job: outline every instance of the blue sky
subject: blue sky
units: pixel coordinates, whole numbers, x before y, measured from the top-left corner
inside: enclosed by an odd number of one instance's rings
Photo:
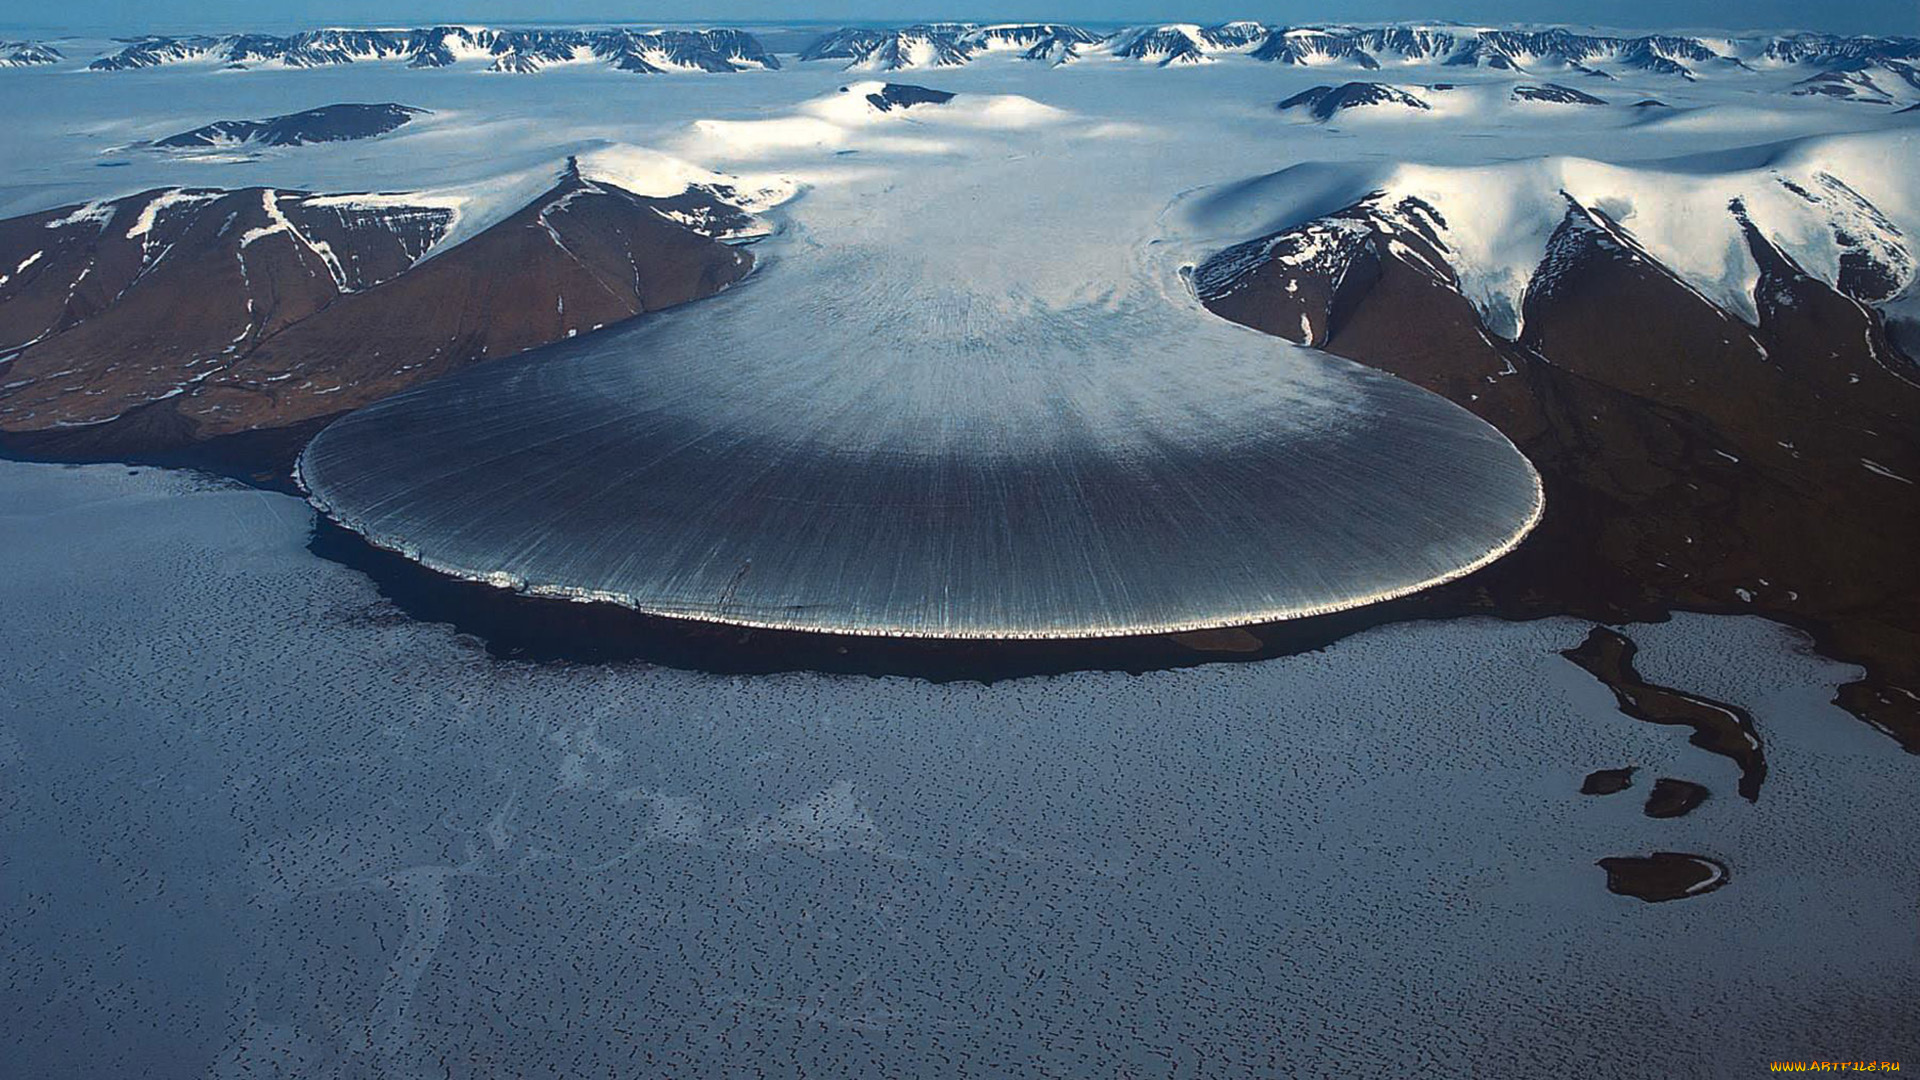
[[[285,29],[316,25],[388,25],[441,21],[596,22],[901,21],[934,17],[982,20],[1046,18],[1085,22],[1208,21],[1242,17],[1268,21],[1451,19],[1494,22],[1569,22],[1626,28],[1812,29],[1851,32],[1920,34],[1920,0],[1753,0],[1734,6],[1719,0],[1296,0],[1259,4],[1221,0],[820,0],[805,4],[772,0],[663,0],[647,3],[621,3],[611,0],[299,0],[7,0],[0,8],[0,26],[122,31]]]

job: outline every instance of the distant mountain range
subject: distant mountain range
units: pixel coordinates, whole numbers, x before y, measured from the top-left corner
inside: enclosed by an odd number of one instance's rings
[[[151,36],[127,41],[120,50],[92,61],[87,67],[99,71],[121,71],[191,61],[212,62],[227,68],[261,67],[306,68],[370,61],[400,61],[412,68],[442,68],[469,61],[484,61],[490,70],[530,74],[557,63],[599,62],[620,70],[647,74],[675,71],[725,72],[777,68],[780,62],[752,35],[739,30],[511,29],[445,26],[410,30],[314,30],[291,35]]]
[[[1161,24],[1106,33],[1061,23],[980,24],[948,21],[889,28],[842,28],[825,33],[798,53],[801,62],[839,62],[850,70],[884,71],[965,65],[986,54],[1003,53],[1055,65],[1099,56],[1169,67],[1207,63],[1233,53],[1281,64],[1353,66],[1364,69],[1420,64],[1516,71],[1570,71],[1604,77],[1632,71],[1692,79],[1720,72],[1783,66],[1853,73],[1882,72],[1920,88],[1920,38],[1801,33],[1742,37],[1593,34],[1564,29],[1511,29],[1434,25],[1350,26],[1330,25],[1282,26],[1239,20],[1215,25]],[[150,36],[119,40],[117,49],[86,64],[95,71],[123,71],[192,61],[224,68],[302,68],[371,61],[397,61],[413,68],[441,68],[474,62],[492,71],[530,73],[561,63],[596,63],[635,73],[718,72],[777,69],[781,61],[751,33],[740,29],[596,29],[438,26],[395,30],[323,29],[286,35]],[[56,65],[68,58],[45,42],[0,41],[0,66]]]

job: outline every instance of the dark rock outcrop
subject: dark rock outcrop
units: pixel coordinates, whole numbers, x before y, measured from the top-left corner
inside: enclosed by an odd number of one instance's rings
[[[1820,73],[1801,81],[1792,92],[1797,96],[1819,96],[1873,105],[1892,105],[1895,100],[1864,71],[1841,71],[1837,70]]]
[[[1416,201],[1374,198],[1292,229],[1223,250],[1194,270],[1199,299],[1218,315],[1409,378],[1491,421],[1517,443],[1542,474],[1548,507],[1541,525],[1516,551],[1486,570],[1424,597],[1431,610],[1531,615],[1569,613],[1611,624],[1658,616],[1673,609],[1751,612],[1807,628],[1827,655],[1863,664],[1870,674],[1840,691],[1840,704],[1920,754],[1920,561],[1920,522],[1907,479],[1920,475],[1920,372],[1894,349],[1874,304],[1912,273],[1896,246],[1848,233],[1838,288],[1812,277],[1750,227],[1746,239],[1761,269],[1755,327],[1716,306],[1666,268],[1601,209],[1571,204],[1509,325],[1497,328],[1460,293],[1438,211]],[[1803,199],[1849,205],[1862,228],[1884,231],[1870,206],[1831,177],[1818,190],[1800,189]],[[1514,324],[1524,327],[1516,341],[1500,336]]]
[[[300,112],[262,119],[219,121],[155,141],[154,146],[171,149],[193,149],[247,144],[264,147],[300,146],[312,143],[369,139],[395,130],[428,111],[393,103],[375,104],[334,104]]]
[[[1426,102],[1403,90],[1382,84],[1363,82],[1351,82],[1338,86],[1316,86],[1279,102],[1278,108],[1283,111],[1303,108],[1315,119],[1323,122],[1348,109],[1390,105],[1428,112],[1431,108]]]
[[[283,428],[354,408],[481,358],[506,355],[713,293],[749,272],[751,256],[688,227],[690,220],[731,230],[741,212],[698,190],[656,200],[583,178],[571,167],[548,193],[473,237],[424,259],[451,226],[451,212],[388,197],[359,201],[256,188],[233,191],[170,189],[0,222],[0,262],[23,267],[0,282],[0,424],[17,445],[54,454],[63,440],[140,452],[249,430]]]
[[[1584,778],[1579,792],[1584,795],[1612,795],[1628,789],[1632,786],[1632,777],[1636,770],[1632,767],[1596,770]]]
[[[1757,801],[1767,772],[1764,746],[1748,713],[1741,708],[1676,689],[1647,682],[1636,670],[1633,660],[1638,648],[1622,634],[1606,628],[1595,628],[1581,645],[1563,654],[1612,690],[1622,713],[1650,723],[1691,728],[1690,744],[1728,759],[1741,770],[1740,793],[1750,801]]]
[[[1554,84],[1515,85],[1510,92],[1513,100],[1578,105],[1604,105],[1608,103],[1604,99],[1570,88]]]
[[[1652,903],[1683,899],[1706,894],[1725,886],[1729,879],[1728,869],[1722,864],[1704,856],[1672,852],[1656,852],[1646,856],[1611,857],[1598,860],[1598,865],[1606,872],[1608,891]]]
[[[1708,798],[1710,792],[1704,786],[1684,780],[1662,777],[1657,780],[1643,807],[1644,814],[1651,818],[1664,819],[1681,817],[1692,811]]]
[[[950,101],[955,95],[950,92],[936,90],[914,85],[887,83],[878,91],[866,95],[866,99],[877,111],[888,112],[896,109],[905,110],[918,105],[938,105]],[[850,87],[841,87],[841,93],[849,92]]]

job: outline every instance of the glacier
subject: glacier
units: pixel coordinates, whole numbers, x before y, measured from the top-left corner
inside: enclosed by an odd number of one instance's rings
[[[1249,624],[1343,610],[1458,577],[1510,550],[1542,514],[1541,484],[1525,458],[1490,425],[1409,383],[1223,323],[1202,309],[1184,280],[1179,240],[1063,213],[1051,193],[1077,188],[1088,207],[1139,198],[1130,175],[1087,166],[1129,147],[1095,122],[1009,94],[887,111],[868,102],[875,84],[852,84],[779,116],[693,124],[674,150],[697,161],[731,156],[810,178],[781,235],[763,243],[757,277],[710,301],[439,380],[342,418],[307,447],[299,471],[317,506],[371,540],[445,572],[543,595],[610,601],[653,614],[784,629],[953,638],[1093,637]],[[833,165],[847,150],[904,167]]]

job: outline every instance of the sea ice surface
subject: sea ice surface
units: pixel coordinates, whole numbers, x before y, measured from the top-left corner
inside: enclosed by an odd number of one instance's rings
[[[312,512],[295,499],[158,471],[0,464],[0,544],[10,554],[0,683],[0,1057],[17,1076],[583,1074],[1314,1076],[1367,1072],[1643,1076],[1648,1059],[1682,1075],[1749,1075],[1759,1062],[1846,1047],[1892,1059],[1920,1055],[1907,1004],[1920,989],[1912,899],[1920,888],[1913,769],[1897,746],[1827,703],[1855,669],[1815,657],[1796,633],[1758,619],[1685,615],[1633,628],[1644,675],[1750,709],[1772,766],[1757,804],[1734,796],[1735,766],[1616,709],[1609,690],[1559,655],[1589,630],[1576,621],[1411,623],[1377,628],[1310,655],[1140,675],[1085,673],[985,684],[806,674],[733,678],[649,667],[502,663],[448,629],[404,619],[361,576],[304,550]],[[1727,865],[1731,881],[1710,895],[1655,905],[1606,892],[1598,857],[1691,852]],[[1647,819],[1638,793],[1578,795],[1587,772],[1626,765],[1707,785],[1713,795],[1684,819]]]

